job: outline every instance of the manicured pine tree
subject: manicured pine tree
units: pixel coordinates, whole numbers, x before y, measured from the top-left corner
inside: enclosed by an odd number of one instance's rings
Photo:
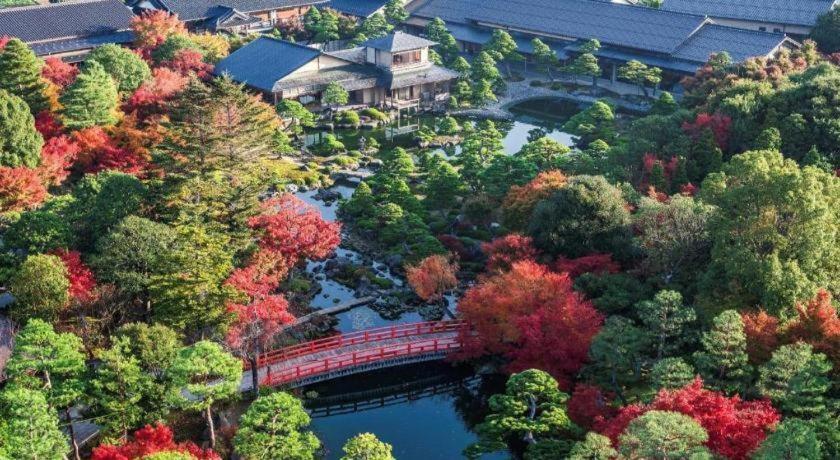
[[[43,394],[38,391],[16,386],[7,386],[0,394],[0,458],[9,459],[30,459],[59,460],[66,459],[66,454],[68,450],[67,438],[59,427],[59,421],[54,410],[50,408]]]
[[[789,415],[805,418],[814,418],[829,411],[827,393],[831,387],[831,381],[828,376],[832,366],[823,353],[814,353],[811,345],[801,342],[797,343],[783,346],[774,352],[770,360],[759,368],[758,388],[762,395],[771,399],[776,406]]]
[[[63,106],[62,115],[62,120],[65,126],[71,129],[82,129],[93,126],[107,126],[115,124],[118,120],[118,110],[119,96],[116,84],[113,79],[98,62],[93,61],[86,64],[75,80],[60,98],[60,102]]]
[[[31,113],[36,114],[50,107],[45,92],[47,86],[41,76],[41,70],[43,64],[26,44],[18,38],[12,38],[5,46],[0,53],[0,89],[4,89],[24,100],[29,107]]]
[[[216,441],[216,433],[212,410],[216,403],[231,399],[238,393],[243,371],[241,361],[222,349],[220,345],[207,341],[200,341],[181,350],[170,367],[169,372],[175,388],[187,391],[178,391],[176,400],[183,408],[200,412],[204,414],[210,433],[210,447],[214,449]]]
[[[653,300],[641,302],[636,306],[640,319],[652,336],[656,347],[656,359],[662,359],[666,355],[677,351],[684,340],[684,333],[687,325],[695,320],[696,316],[692,307],[684,305],[682,295],[676,291],[663,290],[656,294]]]
[[[575,443],[570,452],[568,458],[570,460],[610,460],[616,457],[618,453],[613,447],[608,437],[592,432],[588,432],[583,441]]]
[[[716,389],[732,393],[742,391],[750,378],[751,367],[748,363],[748,356],[746,352],[746,336],[744,330],[744,324],[740,314],[733,310],[726,310],[714,318],[712,329],[704,334],[701,340],[703,351],[699,351],[694,354],[695,363],[698,370],[708,385]]]
[[[652,384],[655,389],[677,389],[685,386],[694,380],[696,373],[693,367],[683,359],[674,357],[675,358],[665,358],[654,364],[651,370],[650,379]]]
[[[532,52],[532,56],[539,70],[546,73],[550,80],[554,80],[551,71],[557,65],[559,61],[555,51],[553,50],[546,44],[538,38],[534,38],[531,42],[533,51]]]
[[[381,441],[372,433],[361,433],[348,440],[342,448],[345,454],[340,460],[396,460],[392,453],[392,445]]]
[[[396,25],[404,22],[408,19],[409,15],[405,8],[402,0],[389,0],[385,5],[384,10],[385,16],[391,23]]]
[[[304,15],[303,22],[305,30],[309,33],[313,35],[317,33],[317,29],[318,25],[321,21],[322,15],[318,8],[314,6],[311,6]]]
[[[711,458],[710,452],[703,445],[708,439],[708,434],[699,423],[690,417],[676,412],[654,410],[648,412],[632,421],[619,439],[619,451],[622,458],[657,459],[684,458]]]
[[[491,39],[488,43],[484,45],[483,49],[487,52],[498,62],[504,62],[508,76],[511,77],[512,73],[510,66],[510,61],[524,61],[524,57],[517,51],[518,45],[508,32],[500,29],[494,29]]]
[[[794,418],[789,418],[780,423],[774,432],[767,437],[752,457],[756,460],[818,460],[829,457],[823,457],[822,445],[811,423],[805,420]]]
[[[57,256],[42,254],[32,254],[27,257],[12,277],[9,283],[9,290],[16,299],[10,309],[10,316],[21,324],[32,318],[39,318],[49,322],[56,321],[60,312],[67,306],[70,300],[69,293],[69,284],[66,267]]]
[[[583,77],[591,77],[593,92],[597,85],[597,79],[601,74],[601,70],[595,53],[599,50],[601,46],[599,40],[591,39],[581,45],[578,56],[574,60],[566,69],[570,73]]]
[[[0,165],[14,168],[22,166],[32,168],[37,167],[41,160],[41,151],[44,141],[42,135],[36,130],[34,119],[26,103],[20,98],[0,88]]]
[[[321,444],[315,434],[308,430],[311,419],[305,410],[300,400],[285,392],[277,392],[256,399],[242,416],[233,443],[236,452],[244,458],[253,458],[301,460],[314,460]]]
[[[151,71],[147,63],[135,53],[124,47],[114,44],[107,44],[97,48],[88,55],[86,62],[90,62],[95,61],[102,65],[105,71],[110,74],[117,84],[119,92],[130,92],[135,90],[144,82],[151,79]]]

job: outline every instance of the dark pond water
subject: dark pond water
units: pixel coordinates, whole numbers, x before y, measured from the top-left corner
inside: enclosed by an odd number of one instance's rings
[[[477,439],[472,429],[485,415],[487,397],[504,389],[504,379],[498,376],[478,376],[469,367],[454,367],[448,363],[426,363],[393,368],[318,384],[305,388],[304,393],[316,392],[319,397],[306,400],[313,417],[312,426],[326,448],[326,460],[338,459],[342,456],[341,447],[348,438],[364,432],[375,433],[380,439],[393,445],[395,457],[400,460],[452,460],[462,458],[462,450]],[[532,101],[512,109],[516,116],[513,121],[497,123],[505,135],[503,142],[507,153],[514,154],[528,141],[529,133],[540,128],[551,138],[568,145],[572,143],[572,136],[559,130],[559,126],[580,109],[568,103],[552,101]],[[361,307],[338,315],[337,330],[345,332],[400,323],[406,323],[436,319],[434,312],[397,311],[373,307]],[[384,147],[396,145],[411,145],[411,134],[392,137],[383,129],[372,130],[336,131],[336,135],[351,149],[356,147],[361,136],[375,136]],[[325,278],[319,281],[322,291],[312,302],[313,307],[324,308],[353,299],[355,292],[335,281]],[[314,198],[315,191],[297,193],[298,197],[320,209],[325,219],[336,220],[337,203],[329,206]],[[377,275],[388,278],[399,285],[403,282],[378,263],[374,262]],[[341,247],[337,255],[361,263],[362,255]],[[343,184],[332,188],[348,198],[354,189],[351,185]],[[482,457],[491,460],[511,458],[506,452]],[[405,120],[404,127],[414,123],[434,123],[434,119]],[[314,270],[325,262],[311,262],[308,268]],[[318,139],[312,136],[308,142],[314,142]]]

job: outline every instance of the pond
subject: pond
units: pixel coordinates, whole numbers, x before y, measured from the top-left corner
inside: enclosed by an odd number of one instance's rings
[[[314,417],[312,425],[326,449],[326,460],[339,459],[342,454],[341,447],[348,438],[364,432],[375,433],[380,439],[393,445],[395,457],[401,460],[451,460],[462,458],[462,450],[477,439],[473,429],[485,414],[487,397],[504,389],[504,378],[496,375],[484,376],[476,374],[472,368],[441,362],[409,365],[339,379],[310,386],[304,389],[305,394],[319,396],[305,400]],[[557,128],[580,108],[566,102],[531,101],[513,108],[514,120],[497,123],[504,134],[503,144],[507,153],[514,154],[528,141],[529,133],[539,128],[551,138],[570,146],[573,137]],[[441,311],[396,310],[381,306],[360,307],[337,315],[336,331],[345,332],[400,323],[408,323],[441,318]],[[334,280],[324,277],[315,277],[322,290],[310,304],[316,308],[326,308],[356,298],[358,293]],[[389,139],[384,127],[372,130],[338,130],[334,133],[350,148],[355,148],[361,135],[377,137],[383,147],[413,144],[410,134]],[[297,192],[298,197],[318,208],[326,219],[336,220],[337,203],[327,205],[316,198],[317,191]],[[399,286],[404,282],[377,260],[370,264],[377,276],[389,279]],[[336,256],[360,264],[366,262],[363,255],[346,248],[339,248]],[[345,198],[353,194],[354,184],[341,183],[331,188]],[[313,273],[323,273],[326,261],[309,262],[308,270]],[[506,452],[482,457],[493,460],[511,458]],[[433,118],[425,117],[404,123],[435,123]],[[450,308],[454,309],[457,298],[450,299]]]

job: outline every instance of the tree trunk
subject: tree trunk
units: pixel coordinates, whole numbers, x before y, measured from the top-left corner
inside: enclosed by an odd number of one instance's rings
[[[627,401],[623,394],[622,390],[617,383],[617,379],[614,370],[611,370],[610,377],[611,383],[616,394],[622,402],[622,405],[627,405]]]
[[[208,425],[210,437],[210,448],[214,450],[216,442],[216,437],[214,424],[211,409],[209,406],[206,409],[205,415]]]
[[[75,460],[81,460],[79,446],[76,439],[72,418],[70,406],[65,409],[65,413],[68,421],[68,429],[73,449],[74,456]]]
[[[534,420],[536,413],[537,406],[536,404],[536,400],[533,396],[529,396],[529,411],[528,420]],[[523,436],[523,441],[529,444],[536,444],[536,441],[534,437],[533,432],[530,430],[526,432],[524,438]]]
[[[509,63],[506,59],[505,61],[505,65],[509,80],[510,79],[512,78],[512,71]]]
[[[252,356],[248,358],[250,363],[252,378],[253,386],[252,384],[252,393],[255,399],[259,394],[259,387],[258,366],[257,368],[258,362],[256,356]]]

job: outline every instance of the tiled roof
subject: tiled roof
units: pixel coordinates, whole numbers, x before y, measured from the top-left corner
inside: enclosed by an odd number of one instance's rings
[[[455,80],[461,75],[457,72],[437,65],[432,65],[428,67],[407,72],[395,73],[384,73],[380,79],[380,85],[390,89],[400,88],[423,83],[431,83]]]
[[[95,37],[105,37],[128,29],[133,15],[131,11],[120,0],[94,0],[92,1],[79,1],[0,9],[0,36],[10,36],[17,37],[27,43]]]
[[[312,94],[321,91],[330,83],[339,83],[346,91],[351,91],[376,87],[381,76],[379,71],[376,67],[368,65],[348,64],[350,65],[303,74],[298,77],[277,82],[272,89],[276,92],[296,88],[303,94]]]
[[[110,43],[123,44],[131,43],[135,37],[132,31],[121,31],[110,34],[93,36],[81,38],[70,38],[30,44],[30,47],[37,56],[45,56],[81,50],[92,49],[102,45]]]
[[[293,72],[320,55],[319,50],[289,42],[268,37],[261,37],[232,53],[216,65],[214,73],[218,75],[227,74],[237,81],[264,91],[270,92],[277,81]]]
[[[325,3],[329,0],[154,0],[164,9],[178,15],[181,20],[191,21],[216,17],[220,11],[218,7],[232,8],[245,13],[274,10]]]
[[[368,17],[372,15],[384,6],[387,2],[387,0],[330,0],[329,7],[343,13],[359,17]]]
[[[431,19],[439,16],[443,21],[467,24],[479,22],[527,32],[535,32],[560,38],[583,39],[596,38],[604,44],[630,47],[651,52],[670,53],[683,43],[689,35],[708,20],[703,16],[691,15],[640,7],[585,0],[429,0],[413,9],[413,15]]]
[[[722,51],[728,52],[734,62],[741,62],[750,57],[764,56],[776,50],[786,39],[783,34],[777,34],[746,30],[711,24],[705,26],[687,40],[672,54],[675,58],[698,62],[706,62],[711,54]]]
[[[811,26],[815,24],[817,17],[831,10],[836,0],[665,0],[660,9],[685,13],[707,15],[711,17],[735,19],[760,22]]]
[[[426,39],[400,31],[396,31],[383,37],[371,39],[364,42],[361,46],[391,52],[399,52],[419,49],[436,45],[436,43]]]

